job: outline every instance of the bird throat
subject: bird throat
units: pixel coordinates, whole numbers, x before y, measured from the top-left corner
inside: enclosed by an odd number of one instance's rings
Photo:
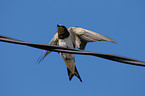
[[[64,39],[68,37],[69,37],[70,33],[67,31],[64,32],[60,34],[58,32],[58,38],[60,39]]]

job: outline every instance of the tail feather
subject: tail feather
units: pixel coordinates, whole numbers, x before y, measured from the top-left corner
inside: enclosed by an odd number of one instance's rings
[[[79,78],[79,79],[82,83],[82,80],[77,70],[76,65],[75,68],[75,73],[73,75],[72,72],[67,68],[69,78],[70,82],[71,80],[74,75]]]

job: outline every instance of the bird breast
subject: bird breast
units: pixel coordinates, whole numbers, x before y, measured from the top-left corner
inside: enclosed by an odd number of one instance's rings
[[[69,38],[61,39],[59,39],[59,46],[68,47],[69,48],[73,48],[73,44],[71,38],[71,36],[67,37]]]

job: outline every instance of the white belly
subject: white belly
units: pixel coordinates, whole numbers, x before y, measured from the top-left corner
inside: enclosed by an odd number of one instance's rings
[[[63,39],[59,39],[59,46],[68,47],[69,48],[73,48],[73,44],[71,40],[71,39],[70,35],[68,38]],[[67,60],[71,59],[74,59],[74,54],[62,53],[60,53],[61,57],[66,60],[69,59]]]
[[[60,53],[60,54],[64,61],[68,69],[73,73],[75,72],[75,67],[74,54],[62,53]],[[72,41],[71,40],[71,36],[67,37],[69,38],[61,39],[59,39],[59,46],[67,47],[70,48],[74,48],[73,45]]]

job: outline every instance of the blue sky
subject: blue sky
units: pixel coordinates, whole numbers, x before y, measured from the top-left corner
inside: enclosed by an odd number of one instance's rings
[[[86,48],[87,51],[107,53],[115,54],[119,55],[133,58],[145,61],[145,11],[144,13],[145,5],[145,0],[22,0],[0,0],[0,35],[3,35],[29,42],[42,43],[47,44],[51,39],[56,32],[56,24],[64,24],[68,28],[73,26],[77,26],[101,33],[109,37],[118,42],[118,44],[114,44],[109,42],[99,42],[89,43]],[[0,42],[0,91],[1,89],[0,95],[3,96],[59,96],[78,96],[76,95],[86,96],[90,95],[97,96],[145,96],[145,68],[111,61],[90,56],[86,56],[76,55],[75,57],[76,65],[81,76],[83,81],[82,84],[75,76],[70,83],[68,79],[66,67],[62,59],[59,54],[53,52],[46,57],[45,60],[38,65],[36,61],[42,52],[42,50],[37,49],[24,46],[16,45],[12,44],[8,44]]]

